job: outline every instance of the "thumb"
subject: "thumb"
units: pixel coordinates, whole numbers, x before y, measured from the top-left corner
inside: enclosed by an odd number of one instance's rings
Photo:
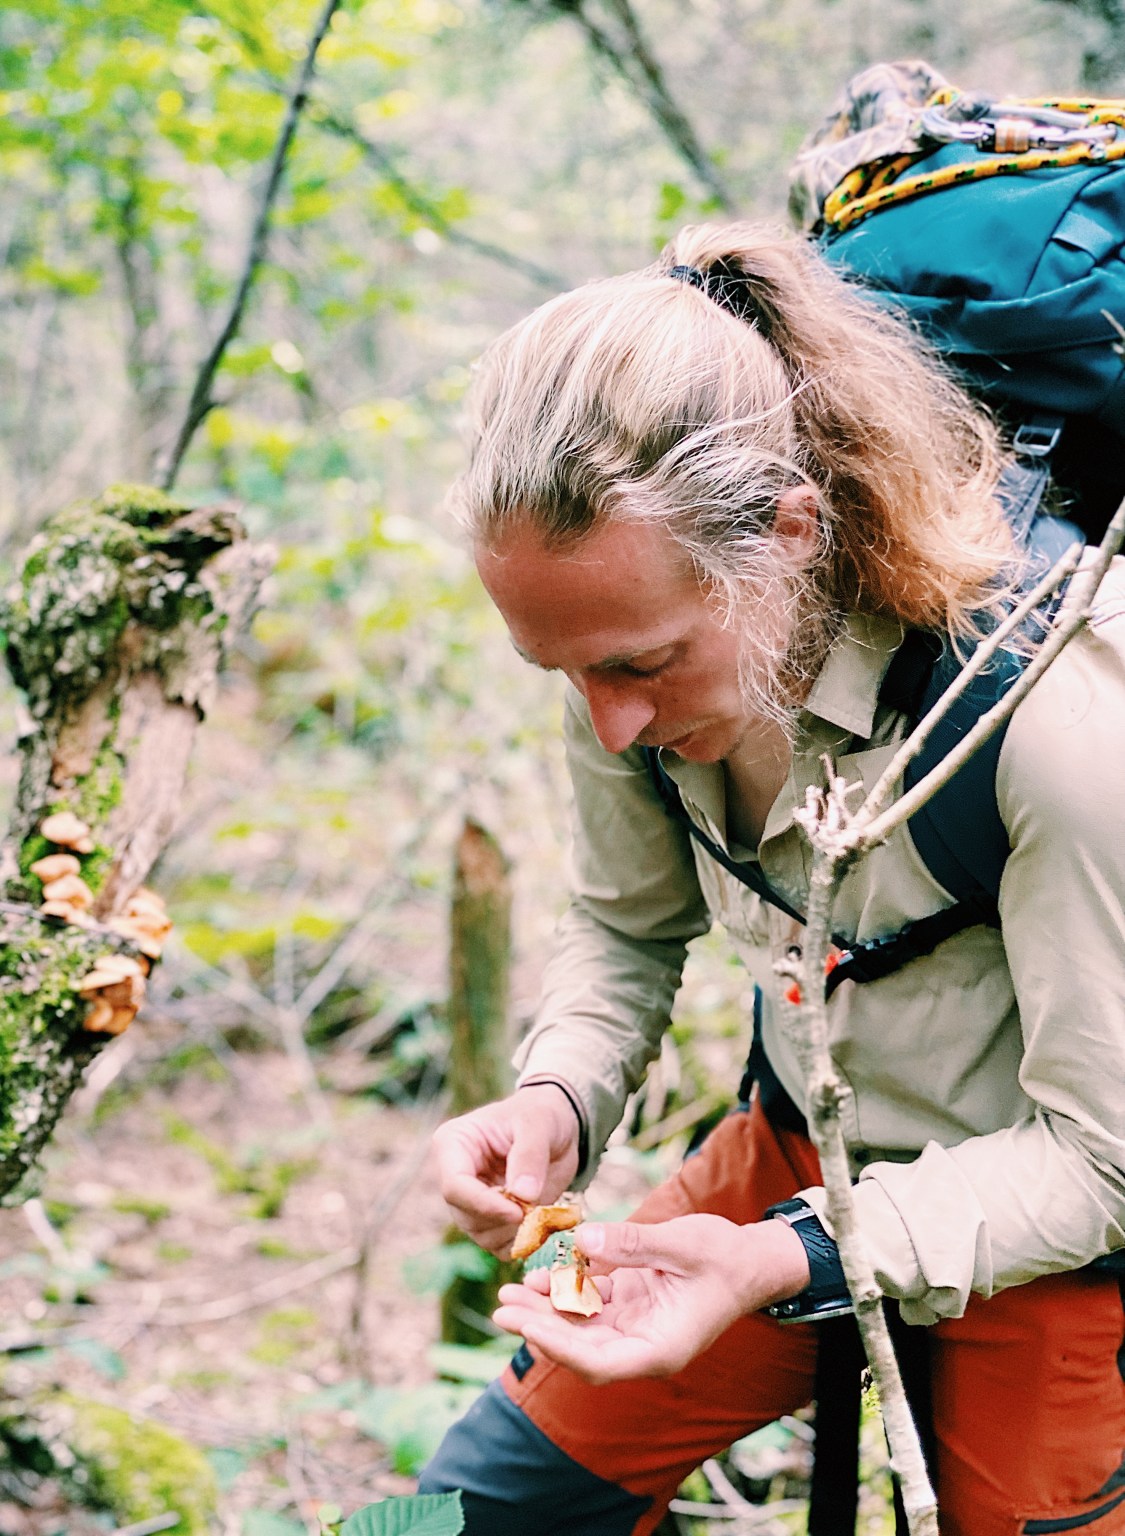
[[[524,1200],[536,1201],[540,1198],[550,1163],[550,1136],[543,1116],[517,1113],[514,1120],[512,1142],[506,1162],[505,1183],[507,1189]]]
[[[654,1268],[683,1275],[690,1268],[695,1245],[677,1229],[678,1221],[659,1223],[583,1223],[574,1230],[575,1246],[592,1261],[590,1266],[600,1273],[623,1267]]]

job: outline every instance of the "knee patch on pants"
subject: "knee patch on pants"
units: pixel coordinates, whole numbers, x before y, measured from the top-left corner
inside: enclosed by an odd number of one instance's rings
[[[499,1382],[493,1382],[449,1433],[422,1475],[418,1491],[429,1494],[461,1489],[466,1520],[464,1536],[544,1536],[557,1530],[571,1536],[629,1536],[652,1502],[592,1473],[554,1445],[508,1397]]]

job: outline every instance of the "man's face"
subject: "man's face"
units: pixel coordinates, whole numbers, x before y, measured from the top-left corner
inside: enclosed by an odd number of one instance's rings
[[[538,667],[562,671],[586,699],[597,738],[608,751],[618,753],[632,745],[667,746],[689,761],[715,762],[729,754],[753,722],[740,693],[738,636],[723,625],[715,601],[706,595],[678,547],[664,530],[649,526],[608,524],[570,548],[547,550],[537,535],[525,530],[513,532],[497,550],[478,547],[475,560],[483,583],[506,622],[518,652]]]

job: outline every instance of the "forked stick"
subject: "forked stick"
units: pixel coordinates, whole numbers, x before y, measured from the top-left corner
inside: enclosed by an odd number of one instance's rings
[[[848,786],[830,772],[826,790],[813,793],[798,818],[814,850],[802,959],[780,961],[778,971],[799,983],[789,1027],[800,1052],[807,1083],[810,1133],[819,1154],[831,1222],[884,1417],[893,1468],[898,1477],[911,1536],[938,1536],[937,1506],[882,1309],[882,1295],[858,1230],[846,1145],[841,1126],[841,1109],[850,1091],[840,1080],[829,1052],[825,981],[835,900],[846,870],[922,807],[1011,715],[1087,619],[1102,579],[1125,537],[1125,500],[1121,503],[1093,560],[1079,568],[1080,548],[1072,548],[995,632],[982,642],[959,676],[907,738],[880,779],[854,814],[847,807]],[[1023,674],[996,705],[981,716],[952,753],[886,809],[886,800],[958,695],[1037,605],[1054,593],[1068,578],[1073,578],[1065,606]]]

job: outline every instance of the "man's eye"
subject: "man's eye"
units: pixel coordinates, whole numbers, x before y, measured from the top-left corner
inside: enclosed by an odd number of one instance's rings
[[[644,662],[622,663],[620,669],[625,675],[635,677],[651,677],[657,675],[667,667],[672,659],[672,655],[668,654],[652,661]]]

